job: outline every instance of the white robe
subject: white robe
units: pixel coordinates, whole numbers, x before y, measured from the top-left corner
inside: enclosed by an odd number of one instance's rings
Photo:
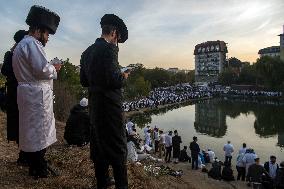
[[[56,142],[56,135],[55,122],[53,110],[53,81],[57,76],[56,71],[54,66],[49,64],[46,57],[42,44],[33,37],[27,35],[23,40],[19,42],[14,51],[12,63],[14,73],[19,84],[17,90],[17,99],[19,111],[19,146],[22,151],[29,152],[34,152],[39,151],[47,147]]]

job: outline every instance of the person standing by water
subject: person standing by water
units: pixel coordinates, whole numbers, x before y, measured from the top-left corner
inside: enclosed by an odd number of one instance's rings
[[[178,134],[177,130],[174,130],[174,136],[172,137],[173,151],[173,157],[174,163],[178,163],[180,154],[180,145],[182,142],[181,138]]]
[[[237,176],[237,180],[238,180],[242,179],[240,180],[245,181],[246,171],[246,167],[243,161],[243,156],[244,158],[245,153],[241,153],[239,154],[238,154],[237,158],[236,169],[238,173]]]
[[[19,111],[19,146],[21,150],[28,153],[29,165],[29,175],[39,178],[47,177],[48,173],[47,168],[47,162],[45,159],[46,148],[57,141],[56,136],[55,122],[53,110],[53,79],[57,79],[57,73],[60,69],[61,65],[58,61],[52,64],[47,61],[46,55],[44,50],[49,38],[49,34],[54,35],[60,22],[60,17],[55,13],[41,6],[32,6],[27,17],[26,22],[29,26],[29,34],[24,37],[18,44],[14,50],[12,62],[14,72],[18,83],[17,92],[17,99]]]
[[[129,73],[120,71],[118,57],[118,43],[124,43],[128,38],[128,30],[123,20],[114,14],[105,14],[101,19],[100,23],[102,30],[102,34],[100,38],[96,39],[95,43],[86,49],[82,54],[80,63],[81,67],[80,74],[80,82],[84,87],[88,87],[89,93],[89,105],[91,125],[90,150],[90,154],[95,166],[95,174],[97,182],[97,188],[106,188],[107,186],[108,172],[109,166],[112,166],[116,189],[124,189],[128,188],[127,169],[127,146],[126,129],[123,122],[122,99],[122,89],[125,79],[127,79]]]
[[[171,159],[172,145],[172,131],[169,131],[168,135],[165,136],[165,146],[166,150],[165,161],[167,163],[169,163]]]
[[[228,162],[231,166],[232,154],[234,152],[234,148],[230,141],[228,141],[227,144],[224,145],[223,149],[225,153],[225,162]]]
[[[196,169],[197,171],[198,167],[198,157],[200,150],[198,143],[197,145],[197,140],[198,140],[196,136],[193,137],[193,142],[190,143],[190,147],[192,160],[192,169]]]
[[[164,132],[162,131],[164,130],[159,130],[160,137],[159,144],[159,157],[162,158],[162,152],[164,157],[165,154],[165,136],[166,136]]]
[[[242,148],[239,149],[239,154],[241,154],[242,152],[244,155],[247,149],[247,147],[246,143],[243,143]]]
[[[15,33],[14,38],[15,43],[11,50],[5,53],[3,65],[1,69],[1,73],[6,77],[7,97],[6,107],[7,119],[7,140],[10,141],[16,141],[17,144],[19,144],[19,114],[17,100],[17,89],[18,83],[13,70],[12,64],[12,60],[13,52],[16,46],[24,37],[29,32],[24,30],[20,30]],[[17,162],[18,165],[27,165],[28,161],[26,153],[21,150],[20,151],[19,156]]]

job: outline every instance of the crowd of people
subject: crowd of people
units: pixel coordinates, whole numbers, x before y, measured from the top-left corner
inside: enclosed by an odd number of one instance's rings
[[[214,179],[228,181],[232,181],[236,180],[241,181],[247,181],[248,186],[260,186],[263,188],[284,188],[284,160],[278,164],[276,160],[276,156],[272,155],[270,156],[270,160],[261,165],[260,159],[254,150],[254,149],[247,147],[245,142],[240,149],[236,151],[232,143],[229,141],[223,146],[224,156],[224,162],[220,161],[216,156],[214,151],[210,148],[206,150],[201,150],[197,142],[198,140],[196,136],[193,137],[193,141],[190,143],[189,148],[190,153],[187,152],[188,146],[180,147],[182,142],[181,136],[179,136],[177,130],[164,133],[163,130],[156,126],[152,129],[148,124],[142,131],[144,138],[138,134],[134,123],[130,120],[126,123],[126,127],[128,134],[128,161],[137,162],[147,158],[154,161],[162,161],[166,163],[177,163],[182,162],[191,163],[191,168],[194,170],[201,170],[204,172],[208,173],[208,176]],[[232,164],[236,165],[237,174],[235,178],[234,174],[234,169],[232,168]],[[231,162],[235,159],[235,163]]]
[[[135,111],[144,108],[154,108],[160,105],[163,105],[183,102],[194,99],[198,99],[211,97],[216,96],[230,95],[250,97],[282,97],[282,92],[265,91],[247,90],[243,90],[229,89],[223,86],[222,87],[218,86],[214,87],[194,86],[189,84],[176,84],[178,85],[167,87],[160,87],[156,88],[150,92],[148,96],[136,100],[124,102],[123,104],[123,108],[125,112]],[[275,103],[274,101],[270,103]]]
[[[163,105],[177,103],[187,101],[193,99],[198,99],[206,97],[211,97],[211,92],[206,89],[205,89],[194,87],[188,84],[184,84],[182,85],[178,84],[178,85],[167,87],[160,87],[156,88],[149,93],[149,96],[136,100],[123,103],[123,108],[126,112],[138,110],[142,108],[154,108],[160,105]]]

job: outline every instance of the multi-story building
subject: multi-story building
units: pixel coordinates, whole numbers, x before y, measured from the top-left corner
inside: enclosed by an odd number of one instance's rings
[[[280,38],[280,46],[273,46],[265,48],[259,50],[258,53],[260,56],[261,57],[265,56],[276,57],[280,57],[281,60],[284,61],[284,24],[283,26],[283,33],[277,36],[281,37]]]
[[[195,48],[194,52],[195,58],[195,82],[198,84],[202,84],[210,82],[216,82],[218,79],[218,75],[223,71],[225,62],[226,62],[226,53],[228,52],[227,47],[225,42],[217,40],[218,41],[209,41],[196,45]]]
[[[280,56],[280,46],[273,46],[265,48],[259,50],[258,53],[260,57],[267,56],[273,57],[277,57]]]

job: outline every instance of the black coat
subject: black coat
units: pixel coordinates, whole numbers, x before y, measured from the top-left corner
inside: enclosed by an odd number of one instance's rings
[[[7,137],[8,141],[16,141],[18,144],[19,136],[19,114],[17,102],[17,89],[18,83],[15,77],[12,66],[12,60],[13,52],[9,51],[5,53],[3,65],[1,71],[1,73],[6,77],[7,83],[6,81],[7,93],[6,102],[7,122]]]
[[[190,143],[190,147],[192,159],[193,158],[195,159],[198,158],[198,155],[200,151],[199,145],[194,141]]]
[[[180,136],[176,135],[172,137],[173,152],[173,158],[179,158],[180,152],[180,144],[182,143],[181,138]]]
[[[275,180],[275,184],[277,189],[279,188],[284,189],[284,168],[279,168],[277,171]]]
[[[124,81],[119,68],[118,57],[118,47],[105,41],[104,39],[98,38],[94,44],[87,48],[81,57],[81,69],[80,76],[82,85],[88,87],[89,91],[89,102],[91,125],[92,123],[91,132],[91,138],[90,142],[91,150],[91,158],[98,161],[103,160],[111,162],[125,162],[127,155],[126,129],[123,123],[122,110],[122,96],[121,91]]]
[[[222,179],[226,181],[234,181],[235,180],[233,174],[233,170],[229,167],[225,167],[227,166],[223,167],[222,174]]]
[[[64,137],[68,144],[76,145],[80,145],[86,142],[88,143],[90,140],[90,120],[87,107],[83,107],[78,104],[73,107],[70,112],[70,115],[66,123],[65,131],[64,133]]]

